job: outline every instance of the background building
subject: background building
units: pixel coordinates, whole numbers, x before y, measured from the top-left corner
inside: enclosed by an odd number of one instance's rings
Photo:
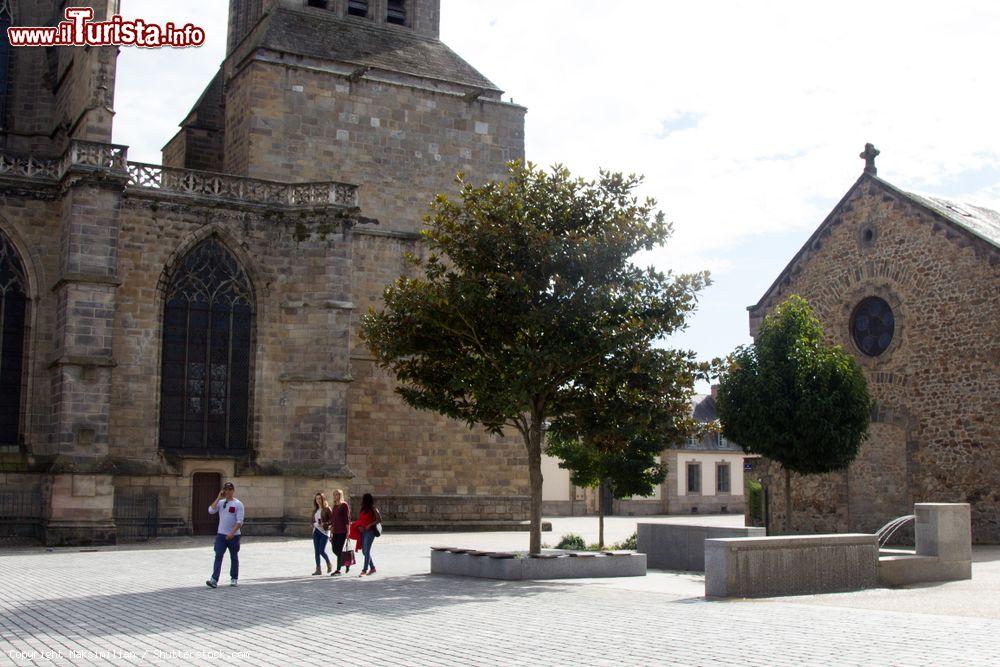
[[[755,306],[749,307],[751,335],[755,333],[763,317],[788,295],[798,294],[807,299],[821,321],[828,338],[852,353],[864,369],[875,405],[869,436],[856,460],[846,472],[806,477],[793,475],[793,528],[797,531],[872,532],[894,517],[911,514],[914,502],[970,502],[974,537],[977,542],[1000,542],[1000,325],[1000,214],[980,207],[901,191],[875,175],[874,149],[866,150],[867,168]],[[762,458],[750,474],[781,490],[781,469]],[[771,526],[783,526],[783,492],[770,492]]]
[[[608,514],[625,515],[743,513],[746,505],[744,493],[743,466],[745,455],[739,447],[717,433],[698,438],[692,438],[681,448],[664,450],[659,459],[667,465],[667,478],[648,498],[637,497],[610,501]],[[557,459],[543,455],[543,505],[546,516],[570,516],[598,513],[598,490],[574,487],[571,483],[569,471],[559,468]],[[717,420],[715,393],[717,387],[713,386],[712,395],[695,395],[692,399],[692,414],[699,422],[708,423]]]
[[[352,497],[369,490],[380,496],[387,520],[420,524],[482,520],[500,524],[528,518],[526,456],[519,440],[503,440],[406,406],[393,392],[394,379],[375,367],[357,336],[359,317],[378,303],[384,286],[406,270],[404,253],[415,250],[420,220],[435,193],[454,190],[454,175],[463,170],[473,182],[502,176],[507,160],[523,158],[523,108],[503,101],[499,89],[438,40],[439,0],[231,0],[227,57],[163,153],[163,166],[128,162],[127,147],[111,145],[116,48],[13,49],[0,44],[0,150],[0,324],[3,364],[0,368],[0,510],[8,531],[42,536],[50,543],[110,542],[130,530],[156,530],[161,534],[215,531],[204,511],[224,479],[233,479],[248,508],[248,533],[307,530],[312,495],[319,489],[346,488]],[[19,25],[53,25],[61,16],[63,2],[0,2],[0,19]],[[117,2],[95,0],[95,21],[113,14]]]

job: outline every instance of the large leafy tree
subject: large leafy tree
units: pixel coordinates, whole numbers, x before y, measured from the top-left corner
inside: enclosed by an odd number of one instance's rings
[[[547,431],[547,453],[561,459],[560,467],[569,470],[572,483],[576,486],[594,488],[607,483],[613,497],[650,496],[666,477],[666,467],[656,459],[664,449],[680,444],[697,428],[690,412],[694,380],[706,372],[706,365],[696,363],[692,352],[641,347],[619,351],[583,370],[568,390],[564,412],[553,419]],[[604,547],[604,493],[599,494],[599,547]]]
[[[617,351],[642,345],[681,326],[699,291],[707,283],[707,274],[675,275],[633,265],[630,257],[665,242],[671,230],[652,200],[639,200],[634,193],[640,178],[603,172],[596,182],[575,178],[561,166],[546,172],[529,164],[511,163],[505,180],[474,187],[459,177],[460,195],[456,201],[439,194],[425,220],[422,257],[413,257],[413,275],[401,277],[384,290],[384,310],[365,315],[361,333],[378,363],[396,374],[402,399],[415,408],[434,411],[499,435],[509,428],[520,434],[526,448],[531,496],[530,552],[540,552],[543,426],[548,417],[562,413],[569,389],[583,371]]]
[[[753,344],[739,347],[731,357],[729,369],[722,374],[717,399],[717,407],[724,437],[740,444],[746,452],[758,454],[780,463],[785,470],[785,532],[791,532],[791,472],[806,474],[826,473],[846,468],[857,456],[869,426],[871,402],[864,374],[854,358],[841,347],[824,343],[821,325],[804,298],[792,295],[765,318]]]

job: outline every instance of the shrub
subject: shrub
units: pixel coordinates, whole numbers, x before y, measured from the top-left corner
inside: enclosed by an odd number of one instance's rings
[[[556,546],[557,549],[578,550],[586,550],[587,546],[584,540],[581,536],[572,533],[564,535]]]
[[[749,514],[752,519],[758,522],[764,522],[764,501],[762,484],[758,481],[754,480],[748,480],[747,485]]]
[[[633,551],[637,550],[637,532],[632,532],[634,533],[623,541],[610,546],[610,550],[614,551],[623,550],[629,550]]]

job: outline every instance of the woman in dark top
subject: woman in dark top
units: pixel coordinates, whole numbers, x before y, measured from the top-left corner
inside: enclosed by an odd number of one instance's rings
[[[381,515],[375,504],[373,497],[369,492],[363,495],[361,507],[355,526],[356,530],[359,535],[364,556],[364,562],[361,576],[376,574],[376,569],[371,554],[372,545],[376,536],[376,526],[381,523]]]
[[[337,560],[337,568],[330,576],[340,575],[343,564],[343,548],[348,532],[350,521],[350,511],[348,503],[343,500],[343,492],[339,489],[332,491],[332,507],[331,540],[332,550]],[[351,571],[349,563],[346,567],[345,572]]]

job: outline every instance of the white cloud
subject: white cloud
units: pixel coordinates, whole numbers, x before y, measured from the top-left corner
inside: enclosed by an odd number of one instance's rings
[[[863,164],[857,155],[868,140],[880,147],[879,174],[901,188],[970,199],[1000,210],[1000,91],[996,84],[1000,6],[992,1],[846,0],[831,5],[787,0],[687,2],[580,0],[442,0],[442,39],[527,108],[527,154],[537,164],[561,162],[579,174],[594,175],[602,167],[646,174],[645,193],[655,197],[676,228],[670,245],[649,255],[651,262],[681,271],[713,268],[716,282],[702,302],[693,331],[711,322],[712,334],[694,341],[703,357],[721,355],[747,338],[745,305],[754,302],[861,172]],[[226,3],[179,0],[171,3],[125,2],[125,10],[147,18],[183,18],[207,27],[210,45],[186,52],[121,50],[115,139],[131,145],[132,159],[153,160],[216,70],[224,52]],[[774,238],[779,249],[771,256],[767,239]]]

